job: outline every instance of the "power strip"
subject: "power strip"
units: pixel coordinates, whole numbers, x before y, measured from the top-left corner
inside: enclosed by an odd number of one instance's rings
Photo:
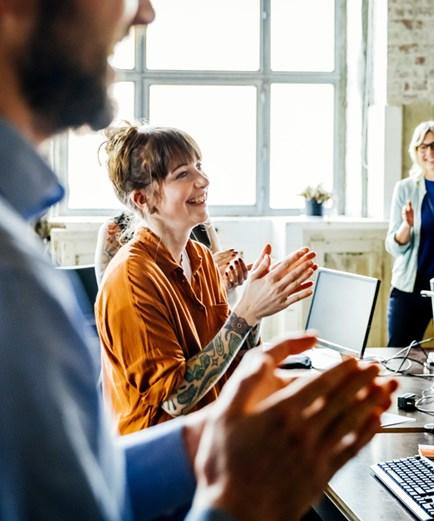
[[[430,352],[429,353],[426,362],[425,362],[427,366],[431,369],[434,369],[434,351]]]

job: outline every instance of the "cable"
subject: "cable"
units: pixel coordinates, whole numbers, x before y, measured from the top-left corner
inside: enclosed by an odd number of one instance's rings
[[[412,376],[411,374],[406,372],[411,366],[411,362],[414,362],[424,366],[424,363],[419,360],[409,357],[409,354],[412,348],[418,347],[424,355],[426,361],[428,357],[424,349],[421,348],[421,345],[428,342],[434,340],[434,336],[424,340],[418,341],[414,340],[407,346],[401,349],[394,355],[388,358],[381,361],[382,365],[389,371],[393,373],[402,373],[408,376]],[[389,363],[393,360],[402,360],[399,366],[397,369],[391,368]],[[410,362],[407,367],[403,367],[406,362]]]
[[[433,415],[434,417],[434,391],[432,389],[423,391],[421,397],[416,400],[415,403],[416,410],[417,410],[426,414]],[[429,405],[432,406],[427,408],[421,406]]]

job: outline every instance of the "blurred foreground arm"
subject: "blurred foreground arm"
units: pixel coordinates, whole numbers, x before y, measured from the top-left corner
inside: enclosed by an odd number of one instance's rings
[[[225,387],[218,401],[210,410],[195,462],[198,483],[193,506],[187,520],[200,519],[200,513],[207,509],[220,514],[224,512],[237,521],[264,520],[297,520],[318,497],[332,475],[363,447],[380,428],[380,414],[390,406],[390,393],[396,389],[396,382],[392,380],[381,385],[374,380],[379,370],[374,366],[361,368],[355,360],[350,359],[322,374],[308,379],[300,379],[287,385],[275,371],[287,348],[283,342],[264,354],[257,350],[250,352]],[[312,345],[311,336],[297,341]]]

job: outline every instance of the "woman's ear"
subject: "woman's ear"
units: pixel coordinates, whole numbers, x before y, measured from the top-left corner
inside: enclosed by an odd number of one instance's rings
[[[146,194],[144,189],[136,189],[131,192],[130,197],[130,201],[135,208],[139,209],[143,214],[143,210],[145,210],[147,206],[147,199]]]

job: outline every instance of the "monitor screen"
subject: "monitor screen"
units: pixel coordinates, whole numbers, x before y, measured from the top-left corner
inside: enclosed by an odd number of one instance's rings
[[[305,329],[316,329],[320,345],[350,353],[361,358],[367,341],[374,310],[380,282],[378,279],[324,268],[319,268]]]

